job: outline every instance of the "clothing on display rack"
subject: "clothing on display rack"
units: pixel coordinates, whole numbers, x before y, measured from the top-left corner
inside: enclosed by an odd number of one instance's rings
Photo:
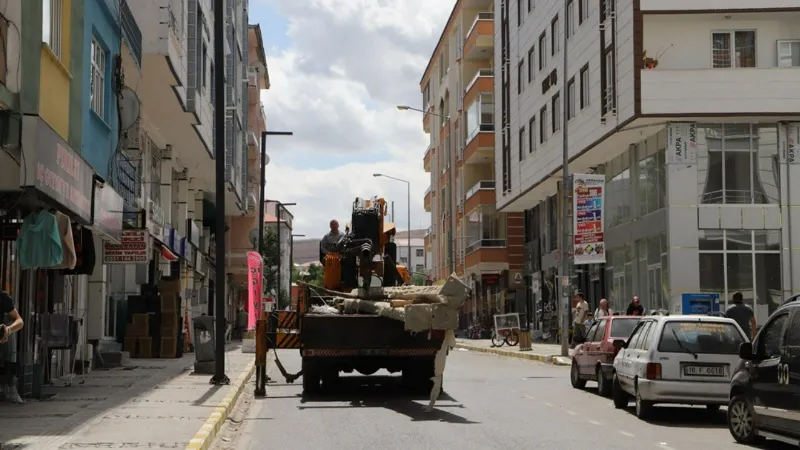
[[[67,269],[71,270],[75,268],[76,262],[76,254],[70,218],[66,215],[60,212],[56,212],[58,231],[62,247],[62,259],[58,265],[52,268],[57,269]]]
[[[85,227],[78,225],[73,225],[73,234],[76,258],[76,263],[74,269],[67,269],[61,272],[66,275],[91,275],[94,271],[96,263],[96,256],[93,236],[91,230]]]
[[[63,250],[59,233],[56,216],[48,211],[42,210],[31,214],[23,221],[18,240],[19,263],[21,269],[40,268],[49,268],[60,264],[63,258]]]

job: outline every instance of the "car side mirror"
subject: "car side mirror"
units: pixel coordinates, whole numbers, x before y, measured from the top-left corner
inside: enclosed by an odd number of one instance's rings
[[[748,342],[740,343],[739,352],[739,357],[744,360],[753,360],[757,359],[755,354],[754,356],[752,343]]]
[[[618,339],[613,341],[613,346],[618,349],[623,349],[627,347],[627,344],[625,340]]]

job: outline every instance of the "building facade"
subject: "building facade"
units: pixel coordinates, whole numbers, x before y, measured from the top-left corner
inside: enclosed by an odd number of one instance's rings
[[[393,240],[397,247],[397,253],[398,263],[407,267],[412,276],[412,278],[418,274],[425,276],[428,266],[428,252],[426,252],[425,243],[424,239],[411,238],[410,240],[401,238]],[[408,244],[410,244],[411,257],[408,256],[409,249]]]
[[[473,286],[475,294],[465,308],[462,322],[474,321],[479,314],[517,309],[516,297],[520,286],[509,283],[523,267],[523,216],[519,213],[500,212],[496,209],[494,156],[496,128],[494,81],[496,72],[493,9],[493,2],[486,0],[461,0],[456,3],[420,82],[423,99],[423,128],[430,136],[430,143],[424,157],[424,169],[431,173],[431,185],[425,196],[424,203],[426,210],[431,212],[431,227],[425,243],[432,253],[432,280],[441,281],[454,272]]]
[[[654,0],[560,1],[496,0],[496,65],[504,64],[504,76],[495,81],[496,115],[509,118],[498,137],[495,165],[502,181],[496,188],[498,210],[525,213],[526,277],[538,323],[548,326],[555,306],[561,234],[563,134],[566,123],[570,173],[603,175],[605,179],[603,206],[605,264],[573,265],[568,275],[572,291],[585,292],[593,307],[605,296],[616,310],[624,310],[633,295],[640,295],[646,310],[667,309],[675,313],[691,310],[692,299],[719,298],[723,309],[734,292],[742,292],[760,324],[789,295],[799,290],[800,272],[796,269],[797,251],[791,248],[799,230],[793,229],[791,179],[797,170],[794,164],[800,91],[800,33],[792,25],[800,16],[798,5],[779,0],[763,2],[755,12],[746,2],[705,0],[666,5]],[[572,222],[572,186],[567,184],[570,193],[569,214]]]

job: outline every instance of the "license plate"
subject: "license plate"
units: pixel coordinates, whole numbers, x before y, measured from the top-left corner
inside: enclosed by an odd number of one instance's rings
[[[720,377],[724,377],[725,375],[724,366],[693,366],[684,366],[683,370],[683,374],[689,376],[697,376]]]

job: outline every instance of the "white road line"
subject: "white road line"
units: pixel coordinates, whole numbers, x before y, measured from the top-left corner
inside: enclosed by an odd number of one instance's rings
[[[632,438],[636,436],[635,435],[631,433],[625,431],[619,430],[619,433],[627,437],[628,437]]]
[[[672,447],[668,446],[669,445],[665,442],[660,442],[662,443],[657,444],[657,448],[658,447],[664,450],[674,450]]]
[[[603,423],[593,420],[589,420],[589,424],[590,423],[594,425],[601,426],[602,424]]]
[[[529,400],[535,400],[535,397],[525,395],[525,396],[522,397]]]
[[[575,416],[578,414],[570,410],[565,410],[566,413],[570,415]]]
[[[544,405],[550,407],[554,407],[554,405],[550,403],[545,402]]]

